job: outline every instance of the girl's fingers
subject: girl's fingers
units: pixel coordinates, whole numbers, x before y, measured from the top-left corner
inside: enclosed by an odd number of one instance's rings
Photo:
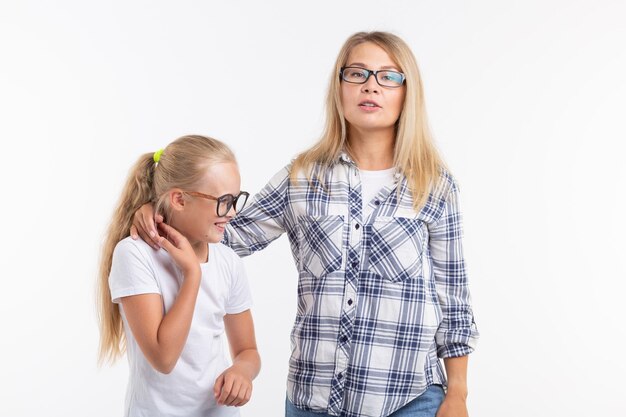
[[[234,406],[238,404],[239,402],[239,397],[242,386],[241,382],[235,381],[233,384],[229,397],[226,400],[226,405],[230,406]]]
[[[218,400],[219,405],[220,404],[226,404],[226,400],[229,398],[232,388],[233,383],[232,379],[225,379],[222,389],[221,394]]]
[[[246,394],[247,390],[245,384],[242,384],[237,394],[232,403],[232,405],[238,407],[243,405],[247,402],[246,398]]]
[[[219,398],[224,381],[224,376],[222,373],[216,380],[214,386],[214,396],[217,400]]]
[[[167,252],[172,253],[177,249],[177,247],[165,237],[160,237],[159,243],[160,247],[161,247],[167,251]]]
[[[162,222],[158,224],[158,228],[165,232],[169,235],[172,235],[178,237],[178,236],[182,236],[176,229],[169,225],[165,223]]]
[[[158,223],[158,227],[162,232],[164,236],[178,247],[180,247],[180,243],[184,238],[182,234],[172,227],[164,223]]]
[[[252,386],[248,386],[245,393],[244,400],[243,404],[240,405],[245,405],[250,400],[252,392]]]

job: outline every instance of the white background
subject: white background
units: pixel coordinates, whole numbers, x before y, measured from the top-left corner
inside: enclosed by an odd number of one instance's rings
[[[239,158],[244,188],[254,193],[292,157],[315,142],[323,125],[323,100],[334,59],[343,41],[355,31],[379,29],[395,32],[411,45],[421,67],[431,123],[438,145],[462,188],[466,247],[476,319],[482,336],[477,351],[470,356],[469,407],[471,416],[626,416],[624,301],[626,210],[623,152],[626,135],[626,2],[617,0],[509,1],[405,1],[313,2],[230,1],[2,1],[0,7],[0,175],[1,186],[0,315],[0,416],[120,416],[128,373],[125,359],[112,367],[96,368],[98,335],[94,307],[94,289],[101,239],[127,171],[139,154],[157,149],[187,132],[210,135],[230,143]],[[255,299],[254,313],[263,368],[250,404],[243,408],[243,416],[282,416],[289,349],[289,333],[295,311],[296,272],[285,236],[263,252],[245,260]]]

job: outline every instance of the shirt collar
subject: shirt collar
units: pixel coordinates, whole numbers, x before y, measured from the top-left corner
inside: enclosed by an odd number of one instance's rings
[[[347,164],[350,165],[354,166],[358,168],[355,161],[354,161],[345,150],[340,153],[338,160]],[[394,183],[401,181],[404,176],[403,175],[397,167],[396,168],[394,175]]]
[[[344,162],[351,165],[355,165],[356,167],[356,164],[344,149],[340,154],[339,157],[339,161]]]

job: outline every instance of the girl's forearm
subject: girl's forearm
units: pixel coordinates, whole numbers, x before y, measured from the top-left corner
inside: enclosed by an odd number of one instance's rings
[[[258,353],[257,349],[247,349],[240,352],[234,357],[233,362],[233,366],[236,366],[246,373],[247,376],[252,380],[257,376],[260,370],[261,364],[260,357]]]
[[[171,372],[181,354],[187,339],[190,329],[200,284],[201,273],[199,268],[186,273],[178,295],[172,306],[161,322],[156,337],[156,341],[158,348],[159,368],[157,368],[160,372],[167,373]]]

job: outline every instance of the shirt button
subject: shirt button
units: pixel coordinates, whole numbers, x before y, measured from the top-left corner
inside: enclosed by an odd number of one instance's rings
[[[353,268],[357,268],[358,264],[358,262],[354,261],[356,262],[354,262],[351,264]]]
[[[341,372],[337,374],[337,378],[340,379],[342,379],[343,375]]]
[[[380,201],[379,200],[375,200],[374,204],[377,206],[381,205],[380,204]]]
[[[360,227],[361,226],[357,223],[355,226],[355,228],[357,231]]]
[[[342,336],[340,339],[340,340],[341,343],[345,343],[347,341],[347,337],[346,336]]]
[[[347,302],[347,303],[350,307],[353,303],[353,300],[351,299],[350,298]]]

